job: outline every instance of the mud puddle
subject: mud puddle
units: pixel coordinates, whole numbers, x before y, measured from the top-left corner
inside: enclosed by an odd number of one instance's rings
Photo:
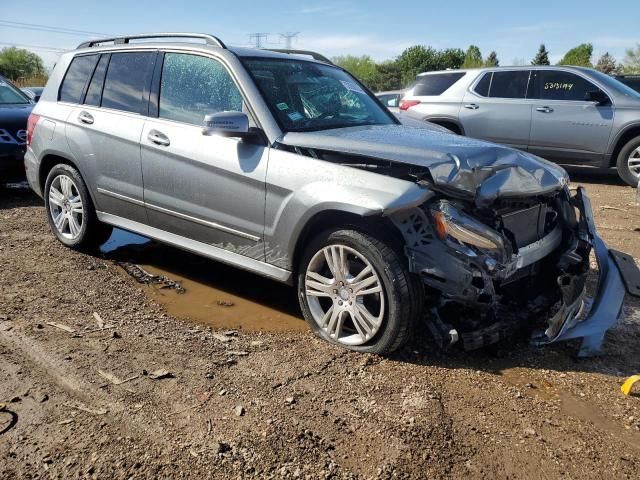
[[[102,250],[109,259],[136,264],[152,275],[163,275],[178,283],[186,290],[182,294],[172,289],[161,288],[156,285],[145,285],[144,288],[148,295],[163,306],[170,315],[182,319],[214,327],[252,331],[305,331],[307,327],[299,310],[295,289],[290,287],[220,263],[152,241],[144,237],[116,229],[110,239],[103,245]]]

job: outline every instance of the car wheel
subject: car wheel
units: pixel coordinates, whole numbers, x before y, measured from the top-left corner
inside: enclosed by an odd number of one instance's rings
[[[631,186],[637,187],[640,180],[640,135],[630,140],[621,150],[617,159],[617,170],[621,179]]]
[[[45,206],[48,220],[52,231],[60,242],[69,247],[76,249],[93,249],[104,243],[111,235],[112,227],[98,221],[92,202],[84,182],[78,171],[74,168],[65,164],[58,164],[49,172],[45,185]]]
[[[298,294],[304,317],[316,334],[323,339],[355,351],[383,354],[390,353],[404,345],[412,333],[421,303],[419,285],[396,250],[390,244],[363,232],[352,230],[326,231],[317,237],[306,249],[301,261],[298,278]]]

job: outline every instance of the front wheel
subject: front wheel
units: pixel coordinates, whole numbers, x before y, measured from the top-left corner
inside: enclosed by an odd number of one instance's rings
[[[630,185],[636,187],[640,181],[640,135],[627,142],[618,155],[616,167],[620,178]]]
[[[328,341],[356,351],[383,354],[390,353],[404,345],[412,333],[421,305],[416,280],[408,270],[405,262],[390,244],[363,232],[352,230],[326,231],[317,237],[307,248],[300,264],[298,283],[298,294],[304,317],[318,336]]]
[[[113,228],[102,223],[98,219],[90,196],[82,178],[76,169],[66,164],[58,164],[49,172],[45,185],[45,206],[48,220],[52,231],[60,242],[69,247],[77,249],[92,249],[98,247],[108,239]]]

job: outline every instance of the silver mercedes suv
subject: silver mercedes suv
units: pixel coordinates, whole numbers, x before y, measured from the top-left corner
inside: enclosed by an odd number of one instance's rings
[[[619,175],[628,185],[637,186],[640,181],[640,94],[612,77],[588,68],[552,66],[530,66],[526,67],[505,67],[435,72],[420,74],[401,102],[400,109],[411,117],[440,124],[459,134],[499,143],[530,152],[560,164],[575,164],[602,167],[616,167]]]
[[[228,47],[211,35],[170,33],[113,38],[88,42],[61,57],[28,123],[26,169],[31,188],[44,198],[48,222],[59,241],[72,248],[87,249],[103,243],[115,226],[296,286],[303,315],[319,337],[356,351],[388,353],[406,343],[418,322],[425,322],[441,346],[457,343],[470,350],[503,340],[526,328],[538,344],[580,337],[584,356],[598,350],[605,331],[617,320],[626,290],[640,295],[640,275],[632,257],[608,250],[595,231],[588,199],[581,188],[570,192],[565,170],[528,153],[454,135],[414,122],[416,126],[403,125],[353,77],[315,52],[280,52]],[[593,303],[587,302],[586,284],[592,247],[599,262],[600,281]]]

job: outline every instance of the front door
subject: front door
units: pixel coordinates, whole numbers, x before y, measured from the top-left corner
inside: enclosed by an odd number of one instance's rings
[[[554,161],[565,163],[580,163],[584,162],[599,163],[604,159],[612,128],[614,112],[611,102],[600,104],[585,100],[587,92],[600,89],[588,80],[572,72],[560,70],[541,70],[535,72],[534,91],[535,102],[533,106],[530,151],[535,154]]]
[[[265,184],[268,148],[238,139],[212,135],[204,135],[202,126],[205,115],[223,111],[243,111],[242,95],[224,65],[213,58],[183,53],[166,53],[163,60],[159,89],[157,118],[148,118],[144,125],[141,138],[142,168],[145,204],[150,225],[159,229],[260,260],[264,259],[263,231],[264,227]]]

